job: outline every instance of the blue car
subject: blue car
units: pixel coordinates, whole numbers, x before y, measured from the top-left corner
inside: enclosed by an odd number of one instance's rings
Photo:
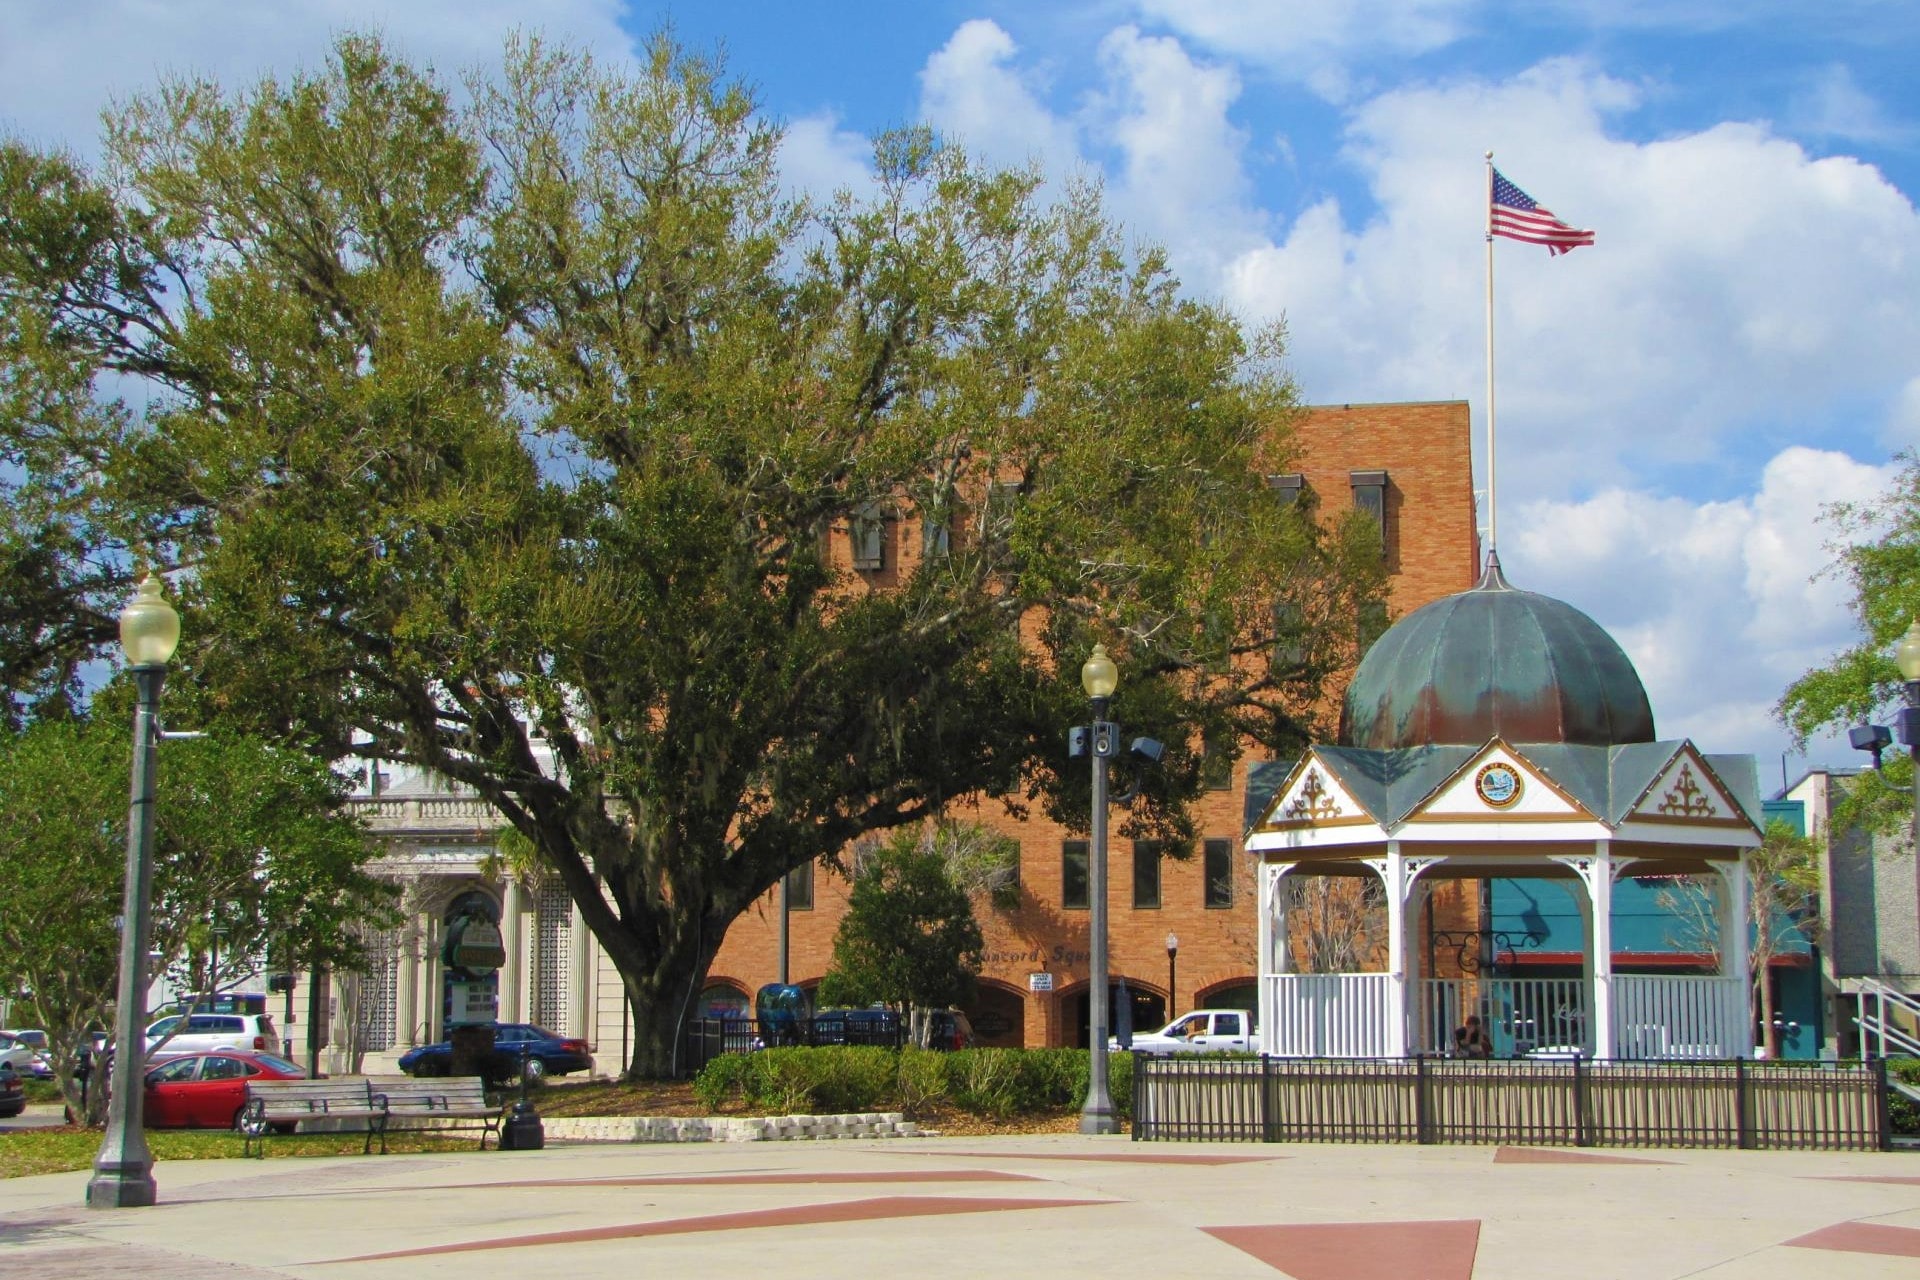
[[[564,1038],[532,1024],[498,1024],[494,1030],[495,1053],[508,1058],[516,1069],[524,1053],[528,1079],[538,1079],[548,1075],[557,1076],[579,1071],[591,1071],[593,1062],[587,1042],[576,1038]],[[452,1048],[448,1041],[410,1049],[398,1060],[401,1071],[414,1076],[445,1076],[451,1072]]]

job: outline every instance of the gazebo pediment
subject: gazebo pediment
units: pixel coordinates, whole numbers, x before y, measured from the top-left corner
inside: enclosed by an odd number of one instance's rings
[[[1358,800],[1314,754],[1309,754],[1296,769],[1267,812],[1261,828],[1277,830],[1299,830],[1376,824],[1375,820]]]
[[[1684,743],[1638,798],[1621,826],[1645,824],[1655,828],[1699,828],[1758,833],[1755,823],[1713,767],[1689,742]]]
[[[1429,798],[1406,817],[1403,826],[1429,822],[1593,822],[1596,816],[1517,750],[1497,737],[1456,771]]]

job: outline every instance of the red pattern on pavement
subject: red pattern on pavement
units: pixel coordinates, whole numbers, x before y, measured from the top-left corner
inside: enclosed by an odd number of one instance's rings
[[[1850,1222],[1833,1225],[1782,1243],[1790,1247],[1871,1254],[1886,1256],[1920,1258],[1920,1229],[1907,1228],[1873,1223]]]
[[[1033,1200],[949,1197],[887,1197],[873,1199],[750,1211],[471,1241],[326,1260],[311,1265],[372,1261],[493,1250],[548,1247],[558,1245],[694,1233],[929,1216],[1051,1208],[1089,1207],[1122,1202],[1103,1200]]]
[[[1437,1220],[1433,1221],[1248,1226],[1203,1228],[1204,1232],[1299,1280],[1468,1280],[1472,1276],[1481,1224],[1476,1220]]]
[[[633,1186],[794,1185],[837,1185],[871,1183],[990,1182],[1017,1182],[1048,1181],[1037,1176],[995,1170],[967,1169],[942,1171],[899,1171],[807,1173],[748,1173],[701,1175],[650,1175],[646,1176],[448,1184],[409,1188],[417,1190],[479,1191],[490,1189],[522,1189]]]
[[[1548,1148],[1501,1147],[1496,1150],[1493,1162],[1497,1164],[1607,1164],[1630,1165],[1670,1165],[1675,1162],[1656,1159],[1607,1155]]]

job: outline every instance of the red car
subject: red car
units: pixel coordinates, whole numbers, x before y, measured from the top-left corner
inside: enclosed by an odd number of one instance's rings
[[[246,1101],[246,1083],[252,1079],[302,1079],[306,1071],[291,1061],[267,1053],[224,1050],[163,1058],[150,1065],[145,1082],[144,1120],[148,1127],[234,1128]]]

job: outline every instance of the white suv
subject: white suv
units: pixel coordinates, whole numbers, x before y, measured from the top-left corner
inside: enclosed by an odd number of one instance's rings
[[[156,1021],[147,1028],[145,1043],[147,1053],[186,1054],[226,1049],[279,1054],[280,1041],[270,1016],[262,1014],[236,1014],[195,1012],[189,1015],[172,1015]]]

